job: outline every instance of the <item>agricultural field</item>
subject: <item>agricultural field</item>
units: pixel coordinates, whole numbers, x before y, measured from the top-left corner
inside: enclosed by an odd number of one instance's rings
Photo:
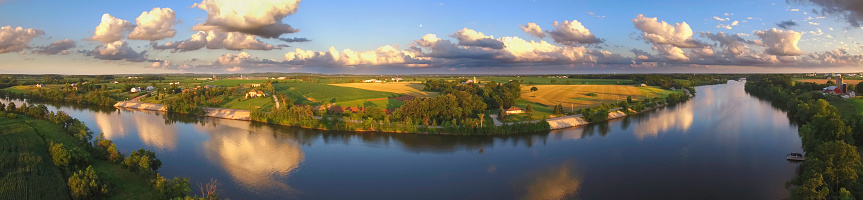
[[[421,91],[423,88],[423,84],[416,82],[389,82],[387,83],[348,83],[330,84],[337,86],[354,88],[366,90],[395,93],[414,96],[417,97],[433,97],[439,95],[439,92],[435,92]]]
[[[635,99],[642,99],[649,95],[650,98],[667,96],[668,94],[680,91],[668,91],[653,87],[639,87],[624,85],[537,85],[535,86],[523,86],[521,97],[528,101],[551,107],[559,103],[563,105],[566,112],[571,108],[576,110],[580,108],[592,107],[604,103],[613,103],[625,100],[627,96],[631,96]],[[528,89],[532,87],[538,87],[537,92],[532,92]]]
[[[405,102],[399,100],[387,98],[388,99],[377,99],[359,100],[344,102],[335,103],[340,106],[351,107],[368,107],[373,104],[376,107],[380,108],[384,108],[393,110],[397,108],[402,106]]]
[[[224,108],[237,109],[246,110],[250,110],[251,107],[259,107],[262,109],[268,109],[275,105],[274,100],[271,96],[262,97],[252,98],[247,99],[243,97],[233,97],[229,100],[223,101],[221,105],[216,107]]]
[[[825,78],[826,79],[798,79],[794,81],[805,82],[809,82],[821,84],[826,84],[827,81],[829,81]],[[856,85],[863,81],[863,80],[856,80],[848,79],[844,79],[843,82],[845,83],[852,84]],[[829,80],[832,81],[835,83],[836,80],[834,79]]]
[[[224,79],[222,80],[218,80],[210,82],[203,83],[202,85],[212,85],[226,87],[230,87],[238,85],[253,84],[262,84],[266,82],[266,80],[260,79],[249,80],[235,79]]]
[[[483,82],[494,81],[498,83],[504,83],[510,80],[517,80],[524,85],[632,85],[636,84],[631,80],[625,79],[581,79],[559,78],[531,77],[477,77],[477,80],[482,83]]]
[[[380,99],[400,96],[400,94],[389,92],[385,92],[368,90],[324,84],[308,83],[278,83],[273,85],[277,92],[289,96],[297,103],[313,105],[318,105],[324,103],[337,103],[335,104],[360,100],[375,99]]]
[[[68,190],[65,179],[62,175],[60,170],[54,166],[46,143],[29,124],[20,119],[12,119],[4,117],[0,117],[0,162],[0,182],[0,199],[68,199]]]

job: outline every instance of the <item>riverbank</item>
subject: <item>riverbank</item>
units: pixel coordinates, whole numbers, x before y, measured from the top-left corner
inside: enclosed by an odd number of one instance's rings
[[[240,120],[247,121],[251,121],[250,111],[246,110],[233,109],[219,108],[204,108],[204,112],[203,116],[227,119]],[[143,110],[150,110],[154,111],[167,112],[167,109],[161,104],[147,103],[132,101],[122,101],[115,104],[114,103],[114,107],[121,108],[125,108]]]

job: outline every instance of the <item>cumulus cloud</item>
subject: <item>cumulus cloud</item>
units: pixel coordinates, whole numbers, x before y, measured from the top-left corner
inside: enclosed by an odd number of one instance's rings
[[[176,33],[174,27],[177,23],[176,15],[171,8],[154,8],[149,12],[144,11],[140,16],[136,18],[137,25],[131,32],[128,37],[130,40],[148,40],[153,41],[173,37]]]
[[[819,12],[823,15],[835,16],[840,18],[844,18],[851,26],[856,27],[861,27],[860,23],[863,22],[863,4],[858,0],[788,0],[800,3],[804,3],[813,4],[821,8]]]
[[[250,61],[254,61],[255,59],[251,57],[252,56],[245,52],[242,52],[236,55],[228,54],[224,54],[217,59],[217,63],[224,65],[237,65]]]
[[[72,40],[68,39],[64,39],[66,40],[60,40],[53,42],[47,46],[39,47],[37,47],[37,50],[34,50],[33,53],[41,54],[45,55],[68,54],[69,52],[68,50],[72,48],[76,47],[76,42]]]
[[[210,30],[209,32],[201,31],[192,35],[189,39],[181,41],[168,42],[163,45],[153,44],[153,48],[162,50],[167,49],[178,51],[191,51],[200,49],[205,47],[209,49],[217,49],[240,50],[248,49],[251,50],[268,50],[279,49],[280,47],[265,43],[255,38],[255,36],[238,32],[228,32],[228,33]]]
[[[774,28],[762,31],[754,31],[755,35],[759,37],[762,41],[765,47],[765,52],[772,55],[783,56],[794,56],[804,54],[799,48],[797,44],[801,38],[802,34],[794,31],[788,30],[779,30]]]
[[[290,43],[299,42],[308,42],[312,40],[305,38],[294,37],[292,38],[278,38],[279,40]]]
[[[732,55],[740,55],[749,51],[749,48],[745,45],[754,43],[743,38],[738,35],[729,35],[722,32],[716,33],[714,34],[710,32],[701,32],[700,35],[711,40],[719,43],[719,46],[723,48],[725,52],[729,53]]]
[[[560,22],[556,21],[552,23],[556,30],[548,31],[548,34],[555,42],[566,45],[591,44],[601,43],[602,41],[594,36],[594,34],[590,33],[588,29],[584,27],[581,23],[576,20],[566,21]]]
[[[298,47],[295,52],[289,52],[284,56],[287,63],[294,65],[313,65],[336,66],[378,65],[393,65],[416,66],[425,66],[430,61],[419,58],[413,51],[400,51],[391,46],[387,45],[372,51],[359,52],[348,49],[346,49],[341,52],[332,47],[326,52],[321,52],[299,49]]]
[[[92,37],[88,38],[90,40],[97,41],[108,44],[123,39],[124,33],[130,31],[134,26],[129,21],[120,19],[114,17],[109,14],[105,13],[101,18],[101,22],[96,28]]]
[[[277,38],[283,34],[298,32],[299,30],[295,29],[291,26],[282,22],[284,18],[297,12],[300,0],[266,0],[254,1],[232,0],[203,0],[202,2],[192,5],[207,12],[207,18],[205,22],[195,25],[192,30],[203,31],[207,31],[216,30],[224,32],[240,32],[248,34],[260,36],[266,38]]]
[[[803,58],[804,62],[809,64],[828,65],[854,65],[856,66],[863,65],[863,55],[859,54],[855,55],[849,54],[845,48],[841,48],[831,51],[827,51],[820,53],[811,53]]]
[[[544,38],[546,35],[546,33],[542,31],[542,30],[539,25],[538,25],[535,23],[528,23],[525,25],[519,25],[524,32],[536,37],[540,38]]]
[[[775,25],[783,29],[788,29],[792,28],[792,27],[797,25],[797,23],[790,20],[786,21],[783,21],[779,23],[778,23]]]
[[[487,36],[480,32],[470,29],[464,28],[456,32],[451,36],[455,38],[459,41],[459,45],[466,46],[471,46],[486,47],[496,49],[500,49],[504,48],[503,42],[496,40],[491,36]]]
[[[0,53],[18,52],[28,47],[31,40],[41,35],[46,34],[41,30],[32,28],[26,29],[19,27],[3,26],[5,27],[0,27]]]
[[[674,25],[669,24],[664,21],[658,22],[657,18],[651,18],[645,17],[640,13],[633,21],[635,27],[643,32],[642,35],[643,39],[654,44],[667,44],[682,48],[691,48],[698,47],[702,45],[699,41],[692,39],[693,32],[689,25],[685,22],[677,23]]]
[[[146,50],[139,53],[130,47],[127,42],[123,40],[105,44],[104,46],[100,46],[93,50],[84,52],[88,55],[95,57],[93,58],[104,60],[123,60],[135,62],[142,62],[147,61],[146,56]]]

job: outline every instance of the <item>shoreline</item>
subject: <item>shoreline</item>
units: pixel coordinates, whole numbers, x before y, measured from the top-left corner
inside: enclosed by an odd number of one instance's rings
[[[594,122],[586,122],[581,114],[571,115],[553,118],[544,119],[549,125],[549,131],[584,126],[594,123],[606,122],[617,119],[628,117],[632,115],[647,112],[671,105],[666,103],[658,106],[629,114],[620,111],[620,107],[610,110],[609,114],[606,120]],[[282,124],[263,121],[252,120],[250,116],[251,112],[247,110],[219,108],[204,107],[205,114],[196,116],[211,117],[225,119],[261,122],[271,124],[319,130],[330,130],[330,129],[296,126],[288,124]],[[139,102],[131,100],[129,101],[121,101],[114,104],[114,107],[119,108],[158,111],[167,113],[167,109],[161,104]],[[401,132],[372,130],[338,130],[340,131],[363,132],[401,133],[420,134],[431,134],[427,132]],[[509,122],[503,123],[498,121],[493,114],[492,118],[495,126],[503,126],[503,124],[528,123],[526,122]],[[457,135],[448,133],[439,132],[434,134],[447,135]],[[534,124],[543,120],[528,121]],[[689,94],[690,100],[694,95]],[[502,134],[489,134],[492,135],[504,135]]]

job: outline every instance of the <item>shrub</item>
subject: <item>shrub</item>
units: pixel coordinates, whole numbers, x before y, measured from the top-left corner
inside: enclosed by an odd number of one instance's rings
[[[95,199],[107,194],[107,187],[103,182],[97,175],[93,169],[92,166],[88,166],[85,170],[74,173],[68,180],[68,185],[73,198],[76,199]]]

